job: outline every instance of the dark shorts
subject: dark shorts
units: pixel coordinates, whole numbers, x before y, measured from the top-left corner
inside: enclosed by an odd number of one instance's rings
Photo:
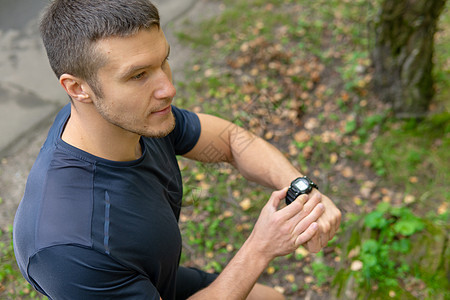
[[[215,280],[218,276],[218,274],[207,273],[203,271],[193,268],[179,267],[177,275],[176,292],[176,299],[179,300],[186,299],[200,290],[206,287]]]

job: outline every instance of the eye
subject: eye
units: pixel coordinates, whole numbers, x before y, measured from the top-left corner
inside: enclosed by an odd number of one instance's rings
[[[169,54],[164,60],[162,64],[164,66],[167,62],[168,64],[169,58]]]
[[[142,72],[130,78],[133,80],[139,80],[143,78],[144,78],[145,74],[145,72]]]

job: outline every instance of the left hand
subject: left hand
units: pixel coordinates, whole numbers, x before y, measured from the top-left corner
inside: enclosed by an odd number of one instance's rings
[[[324,213],[319,218],[317,221],[319,228],[313,238],[303,245],[308,251],[315,253],[319,252],[323,247],[327,246],[328,242],[332,239],[339,228],[341,220],[342,215],[340,211],[328,197],[322,194],[321,195],[321,203],[324,205],[325,209]],[[316,193],[320,193],[318,190],[314,189],[310,196]]]

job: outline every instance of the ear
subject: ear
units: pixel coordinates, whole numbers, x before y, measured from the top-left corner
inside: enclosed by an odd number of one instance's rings
[[[59,81],[61,85],[65,90],[70,97],[75,101],[84,103],[88,103],[92,102],[90,95],[90,90],[88,84],[83,80],[79,78],[69,74],[64,74],[60,76]]]

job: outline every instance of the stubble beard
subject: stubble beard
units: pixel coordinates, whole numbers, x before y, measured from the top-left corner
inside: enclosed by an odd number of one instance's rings
[[[166,136],[175,129],[175,117],[172,111],[170,111],[169,120],[165,120],[161,123],[171,122],[166,127],[158,130],[145,125],[143,128],[139,128],[139,122],[135,121],[131,119],[132,122],[120,122],[120,117],[112,115],[108,112],[110,111],[106,105],[104,105],[103,99],[97,97],[97,99],[94,103],[99,114],[108,122],[124,130],[144,137],[151,138],[162,138]],[[130,125],[125,125],[128,123],[134,124],[134,126]]]
[[[172,111],[170,113],[169,119],[170,117],[170,124],[166,129],[162,129],[158,131],[150,129],[148,130],[142,131],[141,133],[135,132],[142,136],[149,138],[161,138],[165,137],[173,131],[175,127],[175,118]]]
[[[137,135],[149,138],[161,138],[165,137],[173,131],[175,127],[175,118],[172,112],[170,112],[170,116],[167,117],[171,120],[164,121],[164,123],[168,121],[169,122],[170,122],[166,128],[157,130],[153,128],[146,127],[142,129],[138,128],[137,126],[135,127],[131,127],[125,126],[119,123],[112,120],[107,119],[110,123],[123,129],[129,132],[137,134]]]

